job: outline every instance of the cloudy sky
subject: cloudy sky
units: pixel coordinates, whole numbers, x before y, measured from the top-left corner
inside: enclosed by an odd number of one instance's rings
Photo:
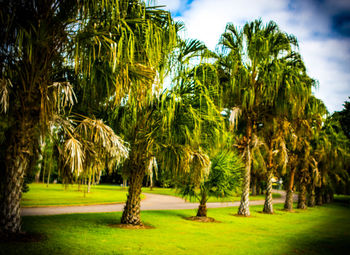
[[[166,5],[166,9],[170,10],[175,18],[184,22],[186,27],[186,37],[199,39],[205,43],[210,49],[214,50],[222,33],[225,29],[225,25],[230,22],[241,28],[248,21],[260,18],[266,23],[270,20],[274,20],[282,30],[297,37],[299,41],[300,52],[304,59],[309,75],[319,81],[319,87],[315,91],[315,95],[323,100],[330,112],[341,110],[344,102],[350,95],[350,0],[154,0],[160,5]]]

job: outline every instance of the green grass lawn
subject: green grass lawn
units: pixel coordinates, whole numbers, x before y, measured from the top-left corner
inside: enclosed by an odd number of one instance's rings
[[[83,191],[78,191],[78,185],[69,185],[66,190],[63,184],[50,184],[48,188],[45,184],[38,184],[34,183],[29,185],[30,190],[27,193],[23,193],[23,198],[21,204],[23,207],[30,206],[54,206],[75,205],[92,204],[115,203],[122,203],[126,201],[127,189],[122,189],[121,187],[112,185],[97,185],[91,186],[91,193],[85,193],[85,197]],[[83,186],[81,186],[81,190],[83,190]]]
[[[60,206],[79,205],[104,204],[105,203],[124,203],[126,200],[127,190],[115,185],[97,185],[91,186],[91,193],[83,193],[84,188],[81,185],[81,191],[78,191],[78,185],[69,185],[66,190],[63,184],[50,184],[48,188],[45,184],[41,184],[33,183],[29,185],[30,191],[23,194],[23,198],[21,202],[21,206],[26,207]],[[148,193],[168,195],[182,197],[178,194],[177,194],[175,189],[165,188],[153,188],[151,191],[150,188],[142,188],[143,192]],[[240,201],[240,196],[232,196],[234,197],[220,198],[210,198],[208,202],[217,202]],[[250,197],[251,200],[264,200],[264,195]],[[274,199],[280,197],[280,194],[273,194]],[[197,202],[193,197],[190,202]],[[142,200],[146,196],[142,195]]]
[[[23,229],[35,233],[42,233],[48,237],[45,241],[26,243],[0,243],[0,254],[239,254],[347,254],[350,249],[350,205],[341,203],[336,203],[310,209],[303,211],[297,210],[292,213],[281,211],[283,205],[275,205],[276,215],[268,215],[260,213],[262,206],[251,207],[252,216],[247,218],[234,216],[238,208],[209,209],[208,216],[213,217],[221,223],[204,223],[188,221],[183,218],[195,215],[195,210],[143,211],[142,216],[143,221],[155,227],[154,229],[125,229],[113,228],[108,225],[120,222],[121,213],[78,214],[50,216],[23,217]]]
[[[181,197],[176,191],[175,189],[165,188],[156,188],[156,187],[151,190],[147,187],[146,187],[142,189],[143,192],[148,193],[158,194],[174,196],[179,197]],[[236,196],[231,196],[222,198],[210,197],[208,201],[209,202],[231,202],[240,201],[241,198],[240,195],[234,195]],[[265,195],[259,195],[255,196],[250,196],[250,200],[263,200],[265,199]],[[280,198],[282,194],[275,193],[274,195],[273,193],[273,198]],[[185,199],[191,202],[199,202],[194,198],[189,199],[187,198]]]

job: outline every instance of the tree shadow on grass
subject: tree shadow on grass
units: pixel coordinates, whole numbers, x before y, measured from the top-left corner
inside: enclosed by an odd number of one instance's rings
[[[184,211],[174,210],[151,210],[147,211],[144,211],[142,212],[143,214],[147,212],[154,213],[155,213],[161,216],[168,217],[168,216],[173,217],[181,217],[179,218],[187,217],[192,214],[195,213],[196,213],[197,210],[188,210],[188,212]]]
[[[46,241],[48,238],[46,234],[33,232],[24,232],[22,233],[14,234],[5,236],[0,234],[0,243],[7,243],[5,244],[14,243],[32,243]]]
[[[337,206],[339,209],[339,206],[344,207],[345,210],[341,211],[341,215],[334,215],[330,214],[324,221],[303,233],[298,235],[297,239],[293,239],[293,242],[289,242],[288,239],[284,239],[291,249],[291,251],[285,254],[295,254],[293,253],[304,254],[349,254],[350,248],[350,206],[345,204],[341,205],[337,203],[334,205],[326,205],[326,207],[330,207]]]

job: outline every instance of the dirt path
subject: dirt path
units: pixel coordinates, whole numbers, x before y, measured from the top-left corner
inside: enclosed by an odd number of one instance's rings
[[[102,205],[95,205],[75,206],[53,207],[23,208],[21,210],[21,215],[24,216],[47,215],[68,214],[77,213],[88,213],[111,212],[122,211],[124,207],[124,204],[106,204]],[[177,197],[171,196],[154,194],[144,193],[147,198],[141,201],[141,210],[165,210],[188,209],[194,209],[198,208],[198,203],[191,203]],[[216,208],[238,206],[240,202],[212,202],[207,204],[207,208]],[[274,189],[273,193],[279,193],[283,196],[277,199],[273,199],[273,203],[284,203],[285,199],[285,191],[275,190]],[[250,205],[263,205],[265,200],[259,200],[257,201],[250,201]],[[298,196],[294,195],[294,200],[296,200]]]

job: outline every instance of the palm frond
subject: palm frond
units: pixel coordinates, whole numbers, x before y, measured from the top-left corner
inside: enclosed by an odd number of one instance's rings
[[[10,79],[1,78],[0,81],[0,98],[1,112],[6,114],[8,110],[10,104],[9,100],[9,96],[11,87],[13,86],[10,80]]]
[[[78,176],[83,170],[84,172],[83,165],[85,159],[85,155],[82,144],[76,139],[72,137],[65,142],[64,147],[64,153],[66,160],[65,164],[70,166],[70,168],[71,172],[75,172]]]

